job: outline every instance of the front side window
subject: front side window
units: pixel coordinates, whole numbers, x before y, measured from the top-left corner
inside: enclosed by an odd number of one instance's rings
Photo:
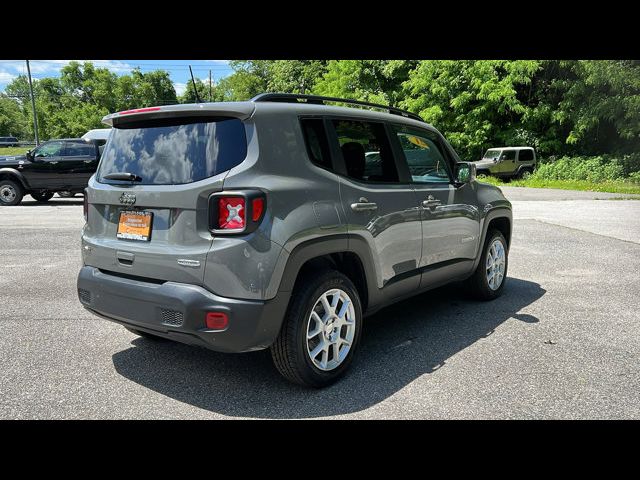
[[[392,126],[393,130],[396,134],[405,157],[413,182],[420,183],[450,183],[450,178],[448,166],[444,151],[435,133],[419,130],[404,126]]]
[[[514,150],[505,150],[500,158],[502,161],[506,161],[515,160],[516,155],[516,151]]]
[[[111,173],[130,173],[141,177],[141,185],[164,185],[185,184],[201,180],[229,170],[238,165],[246,158],[247,146],[244,124],[238,119],[224,118],[213,121],[193,120],[176,118],[170,120],[139,122],[135,123],[133,128],[113,128],[111,136],[102,154],[98,174],[98,180],[104,183],[123,183],[116,180],[103,180],[104,176]]]
[[[384,127],[383,123],[366,122],[351,120],[332,120],[338,139],[340,148],[344,159],[347,175],[356,180],[369,182],[397,183],[399,178],[392,151]]]
[[[47,157],[60,156],[63,149],[63,142],[59,141],[49,142],[38,147],[34,151],[34,156],[39,157]]]

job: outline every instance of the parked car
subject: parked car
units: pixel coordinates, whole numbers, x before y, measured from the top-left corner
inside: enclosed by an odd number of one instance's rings
[[[482,159],[476,162],[475,161],[478,175],[482,174],[508,178],[526,178],[533,173],[537,165],[537,161],[535,149],[531,147],[504,147],[502,148],[491,148],[486,151]]]
[[[0,147],[17,147],[19,146],[19,142],[17,138],[15,137],[0,137]]]
[[[77,282],[79,300],[86,309],[143,337],[160,337],[223,352],[244,352],[270,348],[275,367],[290,381],[318,388],[336,381],[348,369],[359,346],[364,318],[387,305],[450,282],[465,280],[467,288],[480,300],[496,299],[505,289],[512,224],[511,204],[496,186],[475,182],[475,164],[462,162],[442,135],[416,115],[391,107],[376,106],[388,112],[326,105],[336,99],[306,95],[262,94],[249,101],[153,107],[107,115],[102,121],[114,127],[95,176],[90,179],[85,198],[85,223],[81,239],[82,265]],[[350,100],[339,100],[345,104],[372,105]]]
[[[104,145],[108,139],[112,129],[110,128],[103,128],[101,129],[94,129],[90,130],[83,135],[82,134],[82,139],[102,141],[101,145]]]
[[[94,141],[73,138],[52,140],[44,142],[34,149],[23,155],[0,157],[0,205],[10,206],[19,204],[24,195],[28,194],[38,202],[46,202],[57,192],[67,191],[76,193],[83,192],[87,185],[89,178],[96,170],[100,156],[98,144]]]

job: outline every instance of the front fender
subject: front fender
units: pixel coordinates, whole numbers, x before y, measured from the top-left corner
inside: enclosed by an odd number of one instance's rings
[[[19,181],[22,186],[26,189],[30,188],[28,183],[26,179],[22,173],[18,170],[14,168],[6,167],[4,168],[0,168],[0,176],[12,177]]]

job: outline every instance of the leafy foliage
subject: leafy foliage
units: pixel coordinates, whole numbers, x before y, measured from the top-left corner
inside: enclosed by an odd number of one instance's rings
[[[262,92],[310,93],[355,99],[398,106],[417,113],[434,125],[450,140],[462,159],[475,160],[489,147],[526,145],[535,147],[542,158],[572,157],[583,163],[585,156],[617,157],[624,175],[640,170],[640,61],[592,60],[586,61],[538,60],[237,60],[230,62],[234,72],[216,83],[211,92],[211,101],[246,100]],[[62,70],[60,78],[47,78],[36,81],[34,85],[41,138],[77,135],[91,128],[99,127],[102,116],[118,110],[175,103],[188,103],[197,101],[190,81],[178,100],[167,72],[160,70],[146,73],[136,70],[122,77],[88,63],[72,62]],[[28,82],[23,75],[8,85],[0,99],[0,127],[2,134],[33,138]],[[208,82],[197,80],[198,90],[203,101],[209,101]],[[563,160],[555,169],[566,168]]]

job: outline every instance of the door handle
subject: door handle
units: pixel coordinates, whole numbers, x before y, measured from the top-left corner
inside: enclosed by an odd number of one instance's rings
[[[84,160],[84,163],[88,164],[93,162],[93,160]]]
[[[351,208],[352,210],[357,212],[362,211],[370,211],[377,210],[377,204],[373,202],[369,202],[366,198],[362,197],[361,197],[358,202],[354,203],[351,204]]]
[[[422,206],[425,208],[430,208],[435,207],[441,205],[441,200],[437,199],[431,195],[429,195],[426,199],[422,201]]]
[[[51,161],[48,163],[53,164],[57,164],[60,162],[58,161]]]

